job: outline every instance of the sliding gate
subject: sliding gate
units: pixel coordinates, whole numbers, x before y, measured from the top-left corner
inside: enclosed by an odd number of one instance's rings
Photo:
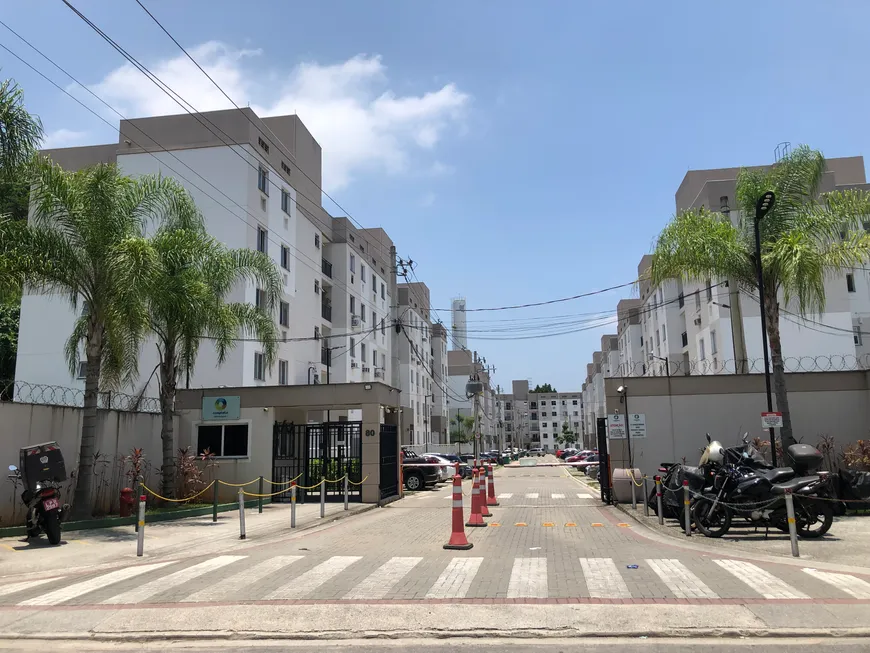
[[[342,421],[310,424],[296,424],[288,422],[276,422],[273,431],[273,482],[281,484],[295,478],[298,486],[297,499],[302,502],[320,499],[320,487],[311,487],[326,479],[326,501],[343,501],[344,491],[343,477],[347,474],[349,479],[348,494],[351,501],[361,501],[361,445],[362,423]],[[289,484],[287,491],[273,497],[273,501],[290,502]]]

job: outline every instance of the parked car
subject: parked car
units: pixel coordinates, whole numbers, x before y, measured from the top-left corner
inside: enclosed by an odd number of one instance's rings
[[[593,480],[597,480],[599,474],[600,466],[596,463],[597,464],[590,465],[586,468],[585,473],[587,476]]]
[[[572,448],[566,448],[566,449],[558,451],[556,455],[560,459],[565,460],[569,457],[578,453],[579,453],[579,450]]]
[[[529,455],[532,456],[536,456],[540,457],[545,455],[545,454],[544,450],[540,447],[534,447],[536,448],[531,448],[529,451]]]
[[[441,473],[441,480],[446,481],[452,478],[455,472],[455,467],[452,461],[442,454],[436,453],[427,453],[420,454],[425,457],[431,457],[437,459],[437,461],[443,463],[443,466],[440,471]]]
[[[402,472],[406,489],[414,491],[433,486],[442,479],[443,471],[442,461],[437,458],[429,456],[422,456],[412,451],[403,448]]]
[[[582,460],[574,462],[570,460],[568,462],[574,467],[581,470],[585,471],[586,468],[592,465],[598,465],[599,458],[597,454],[591,454],[586,457]]]
[[[460,474],[463,478],[467,478],[471,477],[471,468],[469,464],[461,459],[458,455],[453,454],[431,453],[424,453],[423,456],[434,456],[443,459],[449,463],[449,469],[446,470],[450,478],[455,474],[455,466],[458,462],[460,466],[459,470]]]

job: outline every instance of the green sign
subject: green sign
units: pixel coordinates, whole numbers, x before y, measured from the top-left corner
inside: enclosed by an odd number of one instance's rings
[[[240,396],[204,396],[202,402],[202,421],[221,420],[236,420],[240,418]]]

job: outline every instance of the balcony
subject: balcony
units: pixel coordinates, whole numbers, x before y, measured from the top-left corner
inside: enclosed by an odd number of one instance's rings
[[[322,318],[330,322],[332,318],[332,308],[331,303],[326,302],[322,302],[322,311],[321,309]]]
[[[322,347],[321,352],[321,364],[328,366],[332,365],[331,364],[331,349],[324,347]]]
[[[332,263],[327,260],[326,258],[322,258],[321,268],[324,275],[332,279]]]

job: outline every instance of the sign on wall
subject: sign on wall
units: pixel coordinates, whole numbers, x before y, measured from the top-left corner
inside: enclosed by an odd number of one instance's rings
[[[608,439],[626,439],[626,426],[625,417],[620,414],[613,414],[608,416],[607,420],[608,434]]]
[[[762,427],[766,429],[771,428],[781,428],[783,425],[783,418],[781,412],[761,412],[762,422]]]
[[[645,414],[629,414],[628,424],[630,436],[633,439],[646,437],[646,433]]]
[[[202,421],[221,420],[235,420],[240,419],[240,396],[204,396],[202,400]]]
[[[620,414],[608,415],[608,439],[626,439],[626,432],[630,433],[631,439],[646,438],[646,431],[645,414],[629,414],[627,421],[625,416]]]

